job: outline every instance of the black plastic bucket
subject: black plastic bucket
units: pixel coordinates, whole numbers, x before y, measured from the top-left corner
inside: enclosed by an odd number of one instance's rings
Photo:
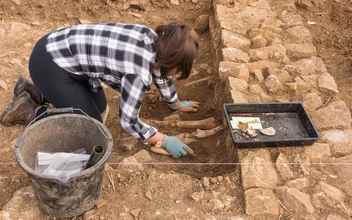
[[[84,213],[95,206],[100,197],[104,172],[105,164],[110,155],[113,145],[113,141],[110,131],[100,122],[90,117],[78,114],[60,114],[44,118],[27,127],[18,139],[15,145],[15,153],[16,159],[21,168],[25,171],[31,180],[31,184],[38,200],[39,205],[41,209],[50,214],[57,217],[73,217]],[[36,157],[37,152],[71,152],[84,148],[89,155],[96,145],[104,147],[104,154],[100,160],[94,165],[89,168],[74,174],[64,182],[57,177],[41,173],[34,170]]]

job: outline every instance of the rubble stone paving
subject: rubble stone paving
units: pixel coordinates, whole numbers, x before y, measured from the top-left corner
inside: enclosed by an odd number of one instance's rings
[[[339,91],[333,78],[328,72],[322,59],[318,57],[309,30],[309,24],[304,24],[301,17],[296,11],[295,1],[291,0],[280,3],[273,0],[247,1],[213,0],[214,16],[210,18],[209,25],[215,59],[214,65],[225,86],[229,99],[225,100],[219,98],[219,100],[231,103],[276,102],[301,102],[310,116],[313,123],[320,134],[320,139],[311,146],[293,147],[289,150],[280,148],[271,149],[234,149],[230,133],[227,139],[227,147],[229,151],[236,151],[241,167],[242,186],[245,191],[245,211],[246,215],[262,219],[279,216],[282,208],[293,213],[300,213],[306,219],[312,219],[315,213],[320,213],[325,205],[331,206],[330,202],[336,206],[337,219],[343,219],[350,216],[350,212],[345,203],[352,197],[350,186],[352,179],[352,173],[350,168],[352,149],[351,144],[351,119],[350,112],[344,101],[334,99],[330,101]],[[324,177],[317,177],[312,174],[316,168],[329,174]],[[327,184],[331,178],[338,178],[343,179],[342,184],[333,185]],[[347,163],[341,167],[333,162]],[[300,150],[300,156],[293,153]]]

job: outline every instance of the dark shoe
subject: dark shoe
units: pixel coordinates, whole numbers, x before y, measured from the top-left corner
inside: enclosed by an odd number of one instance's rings
[[[10,105],[1,115],[1,123],[5,125],[6,126],[10,126],[17,123],[28,125],[34,118],[35,116],[35,112],[37,107],[40,107],[40,105],[36,104],[31,98],[30,94],[26,91],[24,91],[18,96],[14,99]]]
[[[24,91],[27,91],[30,95],[34,102],[40,105],[41,103],[42,105],[41,96],[41,95],[39,91],[33,83],[25,78],[21,76],[18,79],[14,88],[14,99],[18,96]]]

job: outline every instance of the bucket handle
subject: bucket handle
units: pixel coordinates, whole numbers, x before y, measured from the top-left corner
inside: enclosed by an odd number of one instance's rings
[[[46,113],[50,115],[50,114],[67,113],[73,113],[75,109],[81,112],[91,120],[98,128],[105,137],[106,139],[111,140],[106,134],[94,120],[90,116],[80,109],[78,108],[69,107],[67,108],[47,108],[46,111],[45,111],[38,116],[33,119],[27,126],[26,128],[32,124],[39,118]]]

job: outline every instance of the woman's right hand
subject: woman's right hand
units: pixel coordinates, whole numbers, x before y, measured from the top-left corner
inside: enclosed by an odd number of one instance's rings
[[[181,156],[185,156],[188,154],[186,153],[193,154],[193,150],[177,138],[164,135],[164,139],[163,139],[161,147],[165,148],[168,151],[172,154],[174,158],[178,158]]]

